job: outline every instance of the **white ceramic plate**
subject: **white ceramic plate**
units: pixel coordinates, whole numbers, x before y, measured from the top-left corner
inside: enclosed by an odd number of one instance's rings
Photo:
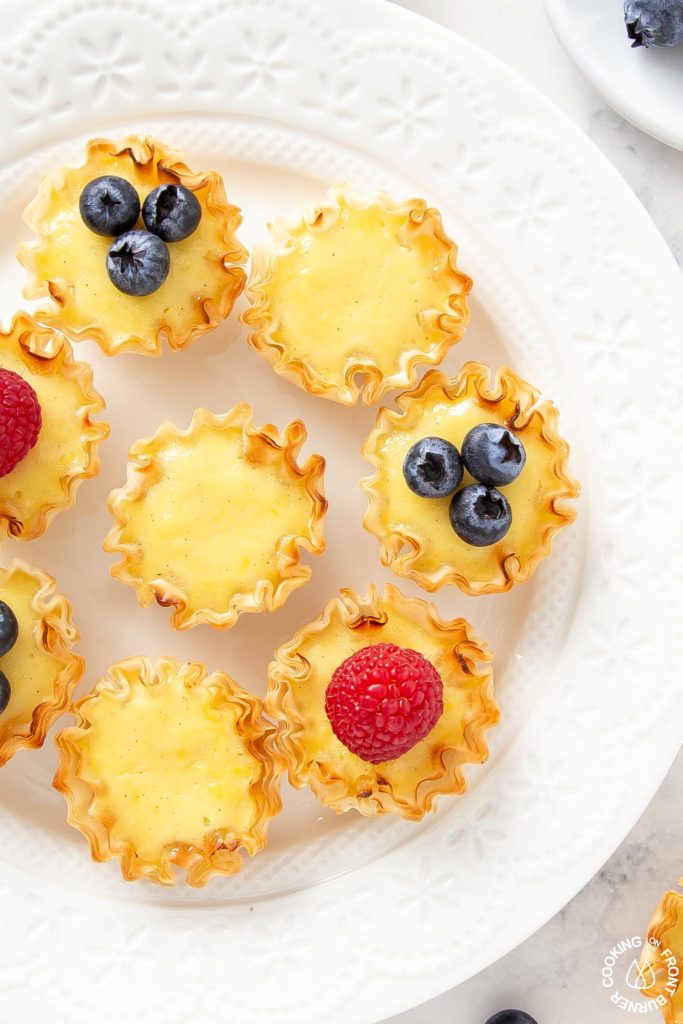
[[[462,263],[475,279],[472,327],[444,364],[452,372],[471,356],[510,364],[557,400],[584,490],[579,521],[562,535],[531,583],[507,595],[476,600],[443,591],[436,599],[442,613],[466,614],[493,646],[503,724],[492,735],[491,761],[470,774],[471,791],[420,825],[328,814],[306,793],[285,792],[286,809],[272,827],[270,846],[235,879],[217,881],[201,892],[122,883],[116,864],[91,865],[82,836],[66,826],[63,799],[49,788],[55,749],[19,753],[0,773],[0,1019],[72,1024],[162,1024],[193,1020],[362,1024],[404,1009],[466,978],[510,949],[559,909],[607,859],[649,801],[680,742],[680,513],[675,490],[680,470],[681,280],[673,259],[634,196],[586,138],[518,78],[466,42],[402,10],[369,0],[223,0],[192,5],[174,0],[41,0],[29,6],[16,0],[3,6],[0,200],[3,210],[1,300],[5,322],[22,300],[14,246],[27,235],[20,216],[44,168],[79,157],[84,137],[147,130],[183,148],[192,167],[217,166],[245,213],[244,242],[264,236],[264,221],[339,180],[426,196],[443,210],[447,227],[462,243]],[[262,693],[270,653],[338,589],[390,578],[378,564],[376,544],[360,527],[364,501],[356,481],[367,469],[357,452],[375,411],[350,410],[303,395],[248,349],[236,317],[182,355],[105,358],[90,342],[78,345],[78,356],[92,360],[113,428],[99,478],[84,485],[75,504],[38,542],[6,544],[2,559],[18,553],[55,574],[74,605],[90,684],[115,660],[135,653],[200,658]],[[257,422],[304,416],[313,448],[328,456],[329,551],[315,562],[313,580],[273,616],[246,616],[229,632],[172,632],[164,609],[138,610],[133,592],[108,578],[106,494],[123,481],[126,449],[167,416],[184,425],[198,404],[220,411],[245,398],[255,405]]]
[[[625,29],[623,0],[543,0],[547,13],[560,41],[573,61],[614,109],[638,128],[673,147],[683,150],[683,45],[668,47],[632,48]]]

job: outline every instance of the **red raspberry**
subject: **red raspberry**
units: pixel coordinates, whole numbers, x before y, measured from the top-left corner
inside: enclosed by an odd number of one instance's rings
[[[326,692],[325,709],[336,736],[348,749],[366,761],[377,764],[397,758],[411,749],[432,730],[443,711],[443,683],[436,669],[418,652],[388,643],[380,643],[361,649],[345,660],[335,671]]]
[[[0,478],[10,473],[36,443],[42,424],[41,408],[34,390],[19,374],[6,369],[0,369]]]

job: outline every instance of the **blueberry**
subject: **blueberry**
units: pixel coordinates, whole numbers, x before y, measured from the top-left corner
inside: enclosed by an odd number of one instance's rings
[[[628,37],[633,41],[631,46],[674,46],[683,41],[683,0],[625,0],[624,13]]]
[[[166,242],[176,242],[185,239],[195,231],[199,224],[202,214],[200,203],[192,192],[183,186],[172,184],[164,184],[154,189],[144,200],[142,211],[143,222],[148,229]]]
[[[11,695],[11,688],[6,676],[1,670],[0,672],[0,715],[4,712],[9,703]]]
[[[79,203],[80,214],[87,227],[95,233],[106,236],[117,236],[129,230],[135,225],[140,213],[140,201],[136,190],[127,180],[116,176],[103,176],[93,180],[87,184],[81,193]]]
[[[113,242],[108,251],[106,259],[106,267],[112,283],[121,291],[132,296],[143,296],[151,294],[161,286],[168,275],[170,263],[170,255],[166,244],[155,235],[143,230],[134,230],[123,234]]]
[[[477,483],[463,488],[454,495],[450,504],[450,518],[452,527],[458,536],[467,543],[480,547],[491,545],[504,537],[511,525],[512,519],[511,508],[505,496],[496,489]]]
[[[507,1009],[499,1012],[490,1017],[484,1024],[536,1024],[536,1021],[528,1014],[523,1011],[514,1009]]]
[[[519,438],[506,427],[493,423],[485,423],[472,428],[465,437],[462,447],[462,458],[466,469],[479,482],[492,486],[505,486],[517,478],[525,464],[526,456],[524,448]]]
[[[437,437],[426,437],[413,445],[408,452],[403,463],[403,471],[406,482],[412,491],[421,497],[430,498],[443,498],[453,493],[460,484],[463,473],[462,462],[457,448],[447,440]]]
[[[16,617],[13,611],[4,601],[0,600],[0,656],[5,655],[14,645],[18,636],[18,625]]]

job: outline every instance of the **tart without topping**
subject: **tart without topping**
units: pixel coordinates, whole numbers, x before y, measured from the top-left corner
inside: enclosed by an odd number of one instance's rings
[[[99,473],[98,445],[109,433],[108,424],[92,421],[91,416],[104,410],[104,401],[92,386],[92,370],[87,364],[73,360],[71,347],[61,335],[37,324],[27,314],[16,315],[8,332],[0,331],[0,368],[15,373],[30,386],[39,404],[41,421],[34,443],[14,466],[0,477],[0,528],[20,539],[29,540],[42,535],[56,513],[73,505],[77,488],[83,480]]]
[[[202,887],[213,874],[231,875],[242,868],[241,850],[253,856],[265,846],[267,822],[280,811],[278,769],[266,746],[272,727],[263,719],[261,702],[220,671],[207,675],[203,664],[137,657],[115,664],[90,694],[76,704],[77,725],[61,731],[56,738],[60,761],[53,785],[67,797],[70,823],[87,837],[95,861],[120,857],[123,876],[129,880],[145,877],[162,885],[174,885],[177,879],[173,864],[187,869],[186,879],[189,884]]]
[[[71,651],[79,635],[72,621],[71,607],[66,598],[55,592],[56,583],[52,576],[15,559],[7,569],[0,569],[0,599],[16,621],[16,632],[5,638],[4,652],[0,658],[0,672],[6,679],[8,700],[0,714],[0,767],[21,747],[36,748],[42,745],[49,728],[65,709],[83,670],[84,660]]]
[[[467,786],[463,765],[484,762],[488,755],[485,732],[498,721],[499,713],[493,698],[491,672],[478,663],[490,661],[490,653],[465,620],[443,621],[433,606],[422,600],[407,598],[389,584],[381,597],[373,586],[363,599],[347,590],[329,603],[319,618],[305,627],[277,651],[270,669],[266,708],[278,725],[276,744],[287,762],[291,784],[298,788],[308,785],[322,802],[339,813],[354,808],[367,816],[391,812],[415,821],[433,808],[437,794],[461,794]],[[386,695],[373,689],[371,701],[357,693],[358,705],[370,714],[385,714],[385,720],[373,721],[372,751],[393,746],[397,735],[409,739],[409,750],[394,759],[374,764],[348,749],[350,703],[346,703],[346,722],[329,707],[332,721],[326,710],[326,698],[335,674],[351,657],[376,645],[393,645],[411,656],[401,657],[393,672],[393,680],[415,682],[409,678],[416,662],[427,661],[429,669],[397,699],[411,702],[419,690],[423,695],[419,703],[430,702],[429,712],[415,735],[427,734],[413,743],[408,731],[416,724],[412,708],[375,707]],[[358,750],[368,746],[368,714],[354,731]],[[442,700],[442,708],[434,725],[432,711]],[[435,676],[441,680],[442,691],[432,690]],[[385,652],[379,652],[383,672],[387,669]],[[388,721],[398,715],[400,722]]]
[[[649,926],[640,962],[640,973],[643,986],[640,993],[658,1002],[665,1024],[683,1024],[683,892],[670,891],[665,894],[655,912]],[[683,877],[679,883],[683,885]]]
[[[58,327],[73,339],[93,338],[109,356],[127,350],[159,355],[164,339],[172,349],[181,349],[227,316],[244,285],[246,252],[235,236],[242,218],[238,209],[227,201],[221,177],[215,172],[191,172],[178,154],[154,140],[131,137],[119,144],[101,138],[88,142],[85,165],[57,170],[42,179],[38,193],[27,209],[24,217],[38,237],[20,248],[19,258],[30,274],[25,291],[27,298],[52,297],[53,307],[37,315],[41,321]],[[171,243],[168,276],[149,294],[125,294],[113,284],[107,269],[107,255],[114,238],[97,233],[97,219],[83,220],[80,203],[84,190],[97,179],[106,176],[121,179],[135,187],[144,212],[144,202],[159,185],[178,186],[191,192],[201,206],[201,220],[188,236]],[[147,214],[157,233],[167,211],[155,209]],[[155,244],[166,247],[154,234]],[[108,196],[109,205],[119,194]],[[114,228],[129,222],[123,218]],[[170,220],[178,211],[170,210]]]
[[[155,598],[160,605],[173,606],[172,625],[182,630],[203,622],[222,629],[233,625],[241,613],[278,609],[292,591],[310,579],[311,568],[300,564],[300,547],[317,554],[324,550],[323,520],[327,504],[322,492],[325,459],[314,454],[301,466],[296,459],[307,433],[301,420],[290,423],[281,434],[271,424],[255,430],[250,406],[242,403],[220,417],[199,409],[185,433],[167,421],[152,438],[140,440],[130,450],[127,485],[109,496],[109,507],[116,521],[105,542],[105,550],[122,554],[124,559],[112,568],[112,575],[136,588],[139,603],[146,608]]]
[[[255,248],[247,293],[253,305],[241,317],[251,329],[250,344],[268,358],[278,372],[311,393],[347,404],[376,401],[389,390],[411,385],[417,378],[419,364],[438,364],[450,346],[462,338],[469,316],[467,298],[472,281],[457,268],[457,247],[444,232],[440,213],[418,198],[398,203],[381,193],[360,201],[342,186],[330,191],[327,201],[290,221],[280,220],[271,228],[273,247]]]
[[[450,379],[435,370],[428,373],[416,389],[397,398],[401,411],[380,410],[375,426],[363,445],[363,453],[376,468],[376,474],[362,483],[370,499],[363,525],[380,540],[380,560],[399,575],[413,579],[429,592],[451,582],[467,593],[477,595],[509,590],[514,584],[528,579],[541,559],[549,553],[555,532],[574,520],[575,512],[566,502],[580,493],[567,468],[569,447],[557,432],[558,412],[550,402],[541,402],[535,389],[505,368],[491,382],[489,368],[479,363],[468,363],[457,377]],[[475,481],[467,471],[462,479],[463,488],[450,497],[427,500],[408,487],[403,466],[408,452],[420,439],[437,436],[462,451],[466,436],[480,424],[498,424],[522,443],[524,456],[501,434],[505,456],[517,460],[516,476],[498,489]],[[491,441],[486,431],[482,440]]]

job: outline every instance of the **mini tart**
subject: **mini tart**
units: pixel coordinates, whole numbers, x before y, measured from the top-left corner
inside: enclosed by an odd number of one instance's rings
[[[38,748],[43,744],[48,730],[66,708],[84,668],[84,660],[71,650],[79,635],[73,623],[71,606],[64,596],[55,593],[56,582],[51,576],[15,559],[9,567],[0,569],[0,599],[10,606],[16,617],[19,629],[16,643],[0,660],[0,669],[8,678],[11,688],[9,705],[0,716],[0,767],[20,748]]]
[[[388,391],[415,383],[419,364],[438,364],[450,346],[462,338],[469,316],[467,297],[473,282],[456,267],[457,247],[444,231],[440,214],[419,198],[396,203],[382,192],[360,201],[342,185],[330,191],[326,203],[310,208],[292,221],[278,220],[271,228],[273,247],[257,247],[252,254],[252,269],[247,293],[252,305],[241,317],[251,330],[248,342],[271,361],[275,370],[311,394],[352,405],[361,397],[366,404],[376,401]]]
[[[267,740],[273,728],[263,719],[261,702],[220,671],[208,675],[202,663],[180,663],[172,659],[136,657],[115,664],[88,695],[75,705],[77,724],[58,733],[56,740],[60,761],[53,785],[67,797],[69,823],[83,833],[97,862],[120,857],[122,873],[128,881],[143,877],[170,887],[178,880],[173,865],[186,869],[186,882],[201,887],[215,874],[230,875],[242,869],[241,849],[253,856],[265,846],[267,822],[280,811],[278,766],[267,750]]]
[[[42,179],[37,194],[25,211],[25,222],[34,230],[37,240],[21,245],[17,256],[29,274],[24,293],[30,299],[49,297],[55,301],[37,318],[62,330],[73,340],[93,338],[109,356],[127,350],[159,356],[164,339],[172,350],[185,348],[195,337],[208,331],[229,314],[244,285],[246,275],[242,265],[248,255],[234,234],[242,221],[239,209],[227,202],[221,176],[214,171],[192,173],[178,153],[151,139],[132,136],[120,143],[98,138],[87,143],[85,164],[58,169]],[[203,210],[199,228],[185,240],[168,244],[172,261],[167,279],[155,293],[144,297],[131,297],[117,290],[108,277],[105,260],[112,240],[89,231],[79,213],[79,194],[92,179],[108,174],[123,177],[137,188],[142,203],[152,189],[163,183],[181,184],[195,194]]]
[[[363,455],[376,467],[375,475],[361,482],[370,499],[363,526],[379,539],[381,561],[398,575],[409,578],[431,593],[450,582],[471,596],[501,592],[530,577],[539,561],[550,552],[553,535],[575,519],[575,511],[564,502],[579,495],[579,486],[567,472],[569,448],[557,431],[558,412],[551,402],[539,402],[539,392],[506,368],[498,371],[494,381],[490,380],[490,369],[483,364],[470,361],[454,379],[433,370],[427,373],[416,389],[397,398],[401,412],[380,409],[375,426],[362,446]],[[475,547],[460,539],[450,525],[448,499],[425,499],[413,493],[403,479],[404,457],[415,442],[427,436],[439,436],[461,448],[464,437],[474,425],[486,422],[502,423],[520,437],[526,452],[526,465],[516,480],[501,489],[512,509],[512,525],[504,538],[488,547]],[[465,473],[463,485],[473,480]]]
[[[189,429],[184,432],[166,421],[153,437],[136,442],[129,453],[127,486],[111,493],[108,503],[115,522],[104,543],[105,550],[124,556],[111,570],[114,577],[134,587],[140,604],[147,608],[155,598],[160,605],[173,607],[172,625],[184,630],[203,622],[219,628],[232,627],[241,613],[280,608],[292,591],[310,579],[311,568],[300,564],[300,547],[317,554],[324,550],[323,520],[328,503],[322,494],[325,459],[314,454],[301,466],[296,459],[307,433],[301,420],[290,423],[281,434],[271,424],[255,430],[251,406],[242,403],[220,417],[202,409],[196,411]]]
[[[329,603],[318,619],[300,629],[291,641],[279,648],[269,668],[269,686],[265,707],[278,726],[276,746],[286,761],[291,784],[299,789],[307,784],[323,803],[339,813],[354,808],[366,816],[393,813],[410,820],[419,820],[433,807],[438,794],[461,794],[468,785],[462,767],[468,763],[483,763],[488,756],[485,732],[498,721],[499,711],[494,701],[491,672],[477,663],[491,661],[490,653],[465,620],[443,621],[432,605],[422,600],[406,598],[396,587],[387,584],[381,597],[373,585],[363,599],[347,589]],[[377,765],[370,764],[347,749],[335,736],[325,711],[325,692],[335,670],[343,661],[362,648],[385,641],[417,651],[433,664],[444,682],[444,712],[432,731],[409,751],[397,759]]]
[[[683,1024],[683,892],[671,891],[664,895],[650,923],[640,962],[641,975],[647,984],[641,991],[644,996],[657,1000],[664,1020],[664,1024]],[[683,877],[679,883],[683,885]]]
[[[35,391],[41,407],[42,427],[36,444],[10,473],[0,478],[0,530],[23,540],[34,539],[43,533],[56,513],[73,505],[77,488],[83,480],[98,474],[100,465],[97,446],[109,434],[109,426],[102,422],[92,422],[91,416],[102,411],[106,405],[92,385],[92,371],[89,365],[74,361],[70,345],[62,336],[37,324],[25,313],[16,315],[8,331],[0,330],[0,367],[16,372],[26,380]]]

